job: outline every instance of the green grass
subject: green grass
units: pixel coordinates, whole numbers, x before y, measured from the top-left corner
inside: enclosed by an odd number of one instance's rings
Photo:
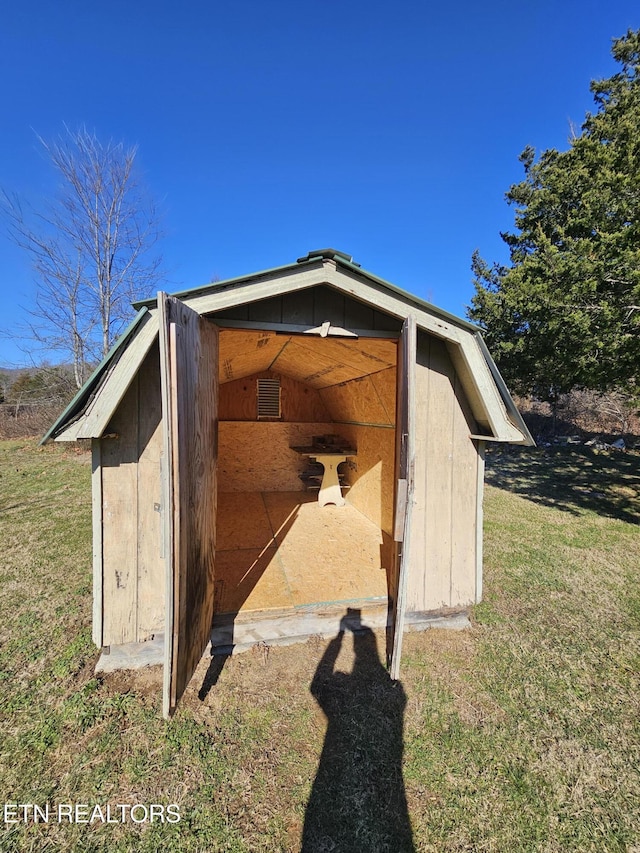
[[[373,659],[362,675],[357,699],[338,715],[337,740],[325,742],[326,718],[308,689],[326,645],[320,641],[231,658],[203,702],[197,695],[207,667],[204,661],[172,722],[161,720],[158,674],[98,678],[92,673],[97,654],[90,641],[91,587],[90,468],[84,455],[55,447],[37,449],[32,441],[0,441],[0,803],[179,803],[182,820],[178,824],[0,825],[0,851],[142,851],[299,851],[310,797],[318,820],[360,839],[336,850],[399,851],[410,847],[385,842],[385,828],[372,806],[387,791],[386,808],[408,811],[416,851],[632,851],[640,849],[640,601],[639,458],[633,454],[598,454],[577,450],[489,453],[485,519],[485,598],[475,609],[472,630],[406,635],[402,693],[393,692]],[[397,773],[403,708],[405,806]],[[322,694],[329,709],[345,696],[339,683]],[[350,638],[337,659],[341,670],[351,670]],[[322,757],[323,767],[337,770],[328,785],[315,780]],[[345,775],[345,753],[354,764]]]

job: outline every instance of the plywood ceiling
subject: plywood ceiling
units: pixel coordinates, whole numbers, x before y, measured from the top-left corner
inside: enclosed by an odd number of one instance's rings
[[[249,376],[269,369],[291,377],[318,389],[361,378],[396,365],[397,345],[395,341],[376,338],[343,339],[296,335],[282,335],[266,331],[220,330],[220,382],[224,383]]]

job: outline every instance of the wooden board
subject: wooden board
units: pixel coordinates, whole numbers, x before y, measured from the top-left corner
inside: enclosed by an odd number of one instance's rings
[[[476,425],[466,396],[444,344],[431,336],[421,334],[419,338],[417,373],[417,398],[423,403],[419,406],[416,433],[416,475],[414,517],[412,528],[411,565],[408,588],[408,611],[421,612],[464,607],[473,602],[478,595],[478,453],[476,443],[469,437]]]
[[[485,442],[479,441],[477,445],[478,450],[476,492],[476,577],[475,601],[478,603],[482,601],[483,593],[483,506],[484,484],[485,460]]]
[[[217,511],[217,530],[216,539],[217,551],[228,551],[238,549],[256,549],[260,551],[276,545],[262,494],[258,492],[220,492]]]
[[[308,501],[299,507],[288,528],[282,528],[275,538],[279,541],[279,552],[295,606],[301,606],[313,603],[322,603],[387,597],[386,573],[381,564],[381,551],[382,539],[379,529],[351,507],[321,506],[315,501]],[[270,515],[274,512],[276,503],[286,500],[286,496],[279,494],[268,494],[265,498]]]
[[[284,335],[273,332],[227,329],[220,332],[220,352],[219,379],[222,384],[244,378],[270,369],[316,388],[351,380],[395,366],[396,354],[396,341],[382,338],[344,339],[299,335]]]
[[[219,381],[222,384],[243,378],[269,369],[282,349],[286,347],[289,341],[289,336],[278,335],[273,332],[236,330],[221,330],[220,337]]]
[[[167,580],[163,711],[165,718],[172,714],[198,663],[209,640],[213,613],[216,510],[216,428],[218,381],[218,329],[178,300],[161,293],[157,297],[160,320],[160,356],[162,387],[165,460],[163,490],[167,533],[166,554]]]
[[[335,318],[340,318],[344,317],[345,305],[345,297],[343,293],[330,287],[322,287],[322,299],[314,299],[314,316],[313,321],[315,326],[325,321],[331,321],[335,323]]]
[[[137,469],[138,461],[137,428],[138,406],[138,380],[136,376],[110,421],[109,431],[117,437],[100,439],[100,449],[102,480],[103,597],[104,604],[102,645],[117,645],[137,641],[137,507]]]
[[[428,367],[419,371],[419,390],[428,384],[429,398],[429,421],[427,427],[426,457],[421,462],[421,473],[426,479],[426,524],[427,562],[425,568],[430,574],[425,584],[429,597],[427,607],[420,607],[417,601],[410,609],[421,610],[437,609],[451,606],[452,515],[453,469],[453,410],[455,398],[453,392],[454,372],[443,343],[431,338]]]
[[[395,426],[396,410],[396,393],[397,389],[396,368],[394,364],[394,367],[372,374],[370,378],[385,412],[386,422]]]
[[[433,430],[438,430],[438,425],[432,420],[432,413],[430,387],[430,343],[434,338],[419,332],[418,337],[416,373],[416,399],[418,403],[416,409],[414,499],[412,526],[410,565],[407,593],[407,612],[418,612],[427,609],[417,605],[428,600],[430,590],[437,568],[432,565],[431,551],[432,543],[427,537],[427,515],[431,508],[428,504],[427,493],[430,485],[427,449]]]
[[[272,367],[279,371],[316,388],[321,388],[359,378],[395,365],[396,351],[396,341],[375,338],[349,339],[321,338],[314,336],[292,336],[291,340],[286,348],[282,350]]]
[[[309,314],[323,316],[322,305],[344,304],[344,319],[336,315],[336,324],[348,328],[358,328],[358,324],[391,332],[410,309],[415,314],[420,328],[447,342],[454,364],[479,424],[490,430],[496,440],[528,444],[530,440],[511,419],[486,355],[473,331],[432,312],[408,295],[398,294],[391,288],[376,285],[354,271],[337,270],[335,264],[328,260],[296,271],[288,270],[247,278],[237,285],[195,294],[184,299],[199,313],[224,313],[240,317],[250,316],[250,304],[254,315],[261,300],[267,305],[266,316],[281,318],[284,324],[291,318],[298,321]],[[84,415],[61,432],[55,440],[74,440],[78,437],[99,437],[134,375],[142,357],[157,335],[157,314],[153,314],[142,324]],[[256,363],[234,364],[233,357],[221,359],[221,373],[225,382],[269,368],[262,353]],[[286,315],[284,301],[298,299],[301,303]],[[363,373],[339,376],[337,381],[347,381]],[[330,296],[328,300],[315,294],[326,290]],[[282,303],[282,309],[274,310],[275,301]],[[249,356],[255,361],[257,355],[254,350]],[[240,353],[241,361],[247,353]]]
[[[404,322],[398,349],[397,384],[396,445],[396,480],[394,522],[394,539],[399,542],[396,574],[389,590],[390,610],[389,640],[390,664],[390,674],[393,679],[399,678],[410,553],[410,545],[415,466],[415,416],[416,394],[415,382],[416,368],[417,330],[415,317],[410,315]]]
[[[333,325],[362,333],[376,329],[388,331],[399,331],[401,324],[397,319],[374,311],[372,306],[351,298],[330,287],[320,285],[271,297],[267,299],[226,309],[216,313],[214,320],[223,327],[227,319],[257,323],[276,322],[283,325],[300,326],[299,331],[318,325],[327,320]]]
[[[450,596],[451,606],[457,607],[474,603],[476,596],[476,515],[478,455],[477,444],[469,436],[477,431],[476,423],[473,419],[459,379],[456,374],[454,382],[454,390],[452,434],[453,455],[452,460],[452,494],[451,541],[452,547],[451,570],[451,589]]]
[[[239,612],[275,610],[295,606],[277,548],[273,545],[267,548],[257,549],[239,549],[218,551],[216,556],[217,588],[216,614],[235,613]]]
[[[110,419],[134,380],[140,365],[149,350],[157,340],[158,332],[158,324],[155,315],[150,314],[142,318],[139,327],[116,362],[111,368],[98,393],[94,396],[83,417],[73,426],[75,435],[67,439],[100,437],[106,430]]]
[[[282,301],[282,318],[284,323],[291,324],[303,324],[309,327],[313,324],[313,314],[314,298],[319,288],[311,288],[306,290],[285,294],[281,297]]]
[[[328,339],[308,339],[300,337],[292,339],[273,364],[273,368],[278,371],[315,388],[321,388],[356,378],[361,375],[359,371],[350,365],[342,361],[336,361],[333,356],[324,352],[324,348],[317,345],[318,341],[323,343]]]
[[[161,518],[158,510],[161,500],[160,477],[161,434],[160,427],[160,387],[158,347],[155,343],[145,357],[139,373],[112,417],[108,427],[111,438],[100,439],[98,451],[94,449],[94,542],[96,583],[99,566],[102,562],[102,594],[104,610],[101,622],[101,646],[145,641],[153,634],[162,632],[164,624],[164,566],[161,554]],[[99,619],[96,600],[94,631],[97,640]]]
[[[500,441],[527,444],[529,439],[510,420],[505,405],[487,362],[475,335],[467,335],[460,338],[458,350],[454,350],[456,360],[461,360],[459,374],[465,388],[467,398],[473,402],[481,401],[484,412],[475,412],[475,419],[482,424],[488,423],[495,438]],[[465,371],[463,364],[467,367]]]
[[[378,372],[395,365],[396,361],[397,344],[395,340],[368,338],[355,339],[349,338],[320,338],[315,336],[295,337],[295,341],[315,354],[319,354],[337,363],[345,364],[353,369],[357,376],[363,376]]]
[[[140,369],[138,399],[137,538],[137,642],[143,642],[164,629],[165,598],[164,563],[162,552],[162,517],[160,511],[162,496],[160,468],[162,451],[162,422],[159,353],[159,347],[156,343],[149,352]]]

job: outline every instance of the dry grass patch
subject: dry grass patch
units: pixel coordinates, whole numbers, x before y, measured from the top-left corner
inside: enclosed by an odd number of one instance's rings
[[[590,454],[490,457],[485,519],[485,601],[475,609],[471,630],[406,635],[402,685],[393,689],[366,641],[357,656],[351,634],[343,639],[329,678],[313,680],[330,644],[317,638],[302,646],[256,650],[227,660],[221,670],[204,658],[173,721],[160,718],[160,669],[94,678],[96,652],[90,643],[91,573],[90,475],[81,455],[23,442],[0,442],[0,773],[2,802],[179,803],[182,819],[178,825],[0,825],[0,849],[6,853],[49,850],[121,853],[128,851],[294,851],[303,850],[432,851],[626,851],[640,848],[640,582],[636,492],[637,456],[610,457],[592,487],[594,459]],[[413,840],[401,834],[408,813]]]

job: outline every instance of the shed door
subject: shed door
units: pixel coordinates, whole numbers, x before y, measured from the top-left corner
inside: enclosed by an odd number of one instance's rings
[[[404,622],[409,552],[410,527],[414,485],[415,405],[415,369],[417,342],[416,320],[414,316],[408,316],[404,322],[398,348],[397,381],[396,440],[396,482],[394,520],[395,562],[390,589],[390,623],[388,641],[390,672],[392,678],[397,679],[399,675]]]
[[[216,499],[218,366],[218,329],[179,300],[159,292],[158,299],[164,442],[163,469],[164,548],[166,571],[165,646],[163,697],[163,713],[166,718],[173,713],[209,641],[213,612]]]

